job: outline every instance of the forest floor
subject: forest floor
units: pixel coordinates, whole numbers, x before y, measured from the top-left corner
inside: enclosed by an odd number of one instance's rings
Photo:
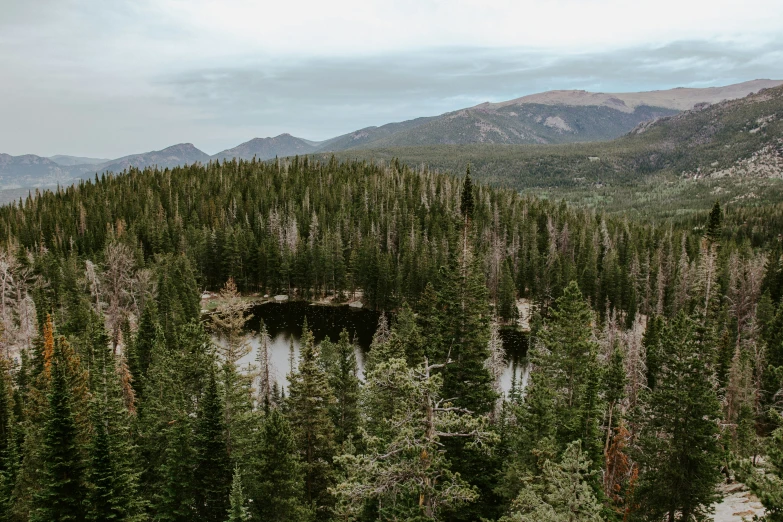
[[[722,495],[722,500],[714,505],[715,509],[714,522],[740,522],[744,520],[748,521],[753,520],[754,515],[759,516],[763,516],[765,512],[757,497],[750,492],[744,484],[736,482],[732,484],[722,484],[719,489]]]

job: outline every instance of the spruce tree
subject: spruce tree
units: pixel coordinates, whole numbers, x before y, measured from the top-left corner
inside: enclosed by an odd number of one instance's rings
[[[647,395],[639,413],[641,429],[636,458],[641,471],[634,502],[639,504],[639,513],[647,520],[660,520],[666,516],[671,521],[701,519],[707,514],[716,496],[715,488],[719,480],[720,450],[717,437],[720,408],[716,394],[709,347],[700,346],[697,340],[697,324],[682,312],[661,331],[660,345],[661,367],[656,388]]]
[[[403,359],[397,358],[380,364],[367,375],[367,385],[364,391],[367,417],[376,417],[375,396],[392,394],[398,397],[400,407],[389,417],[381,417],[377,420],[386,424],[390,429],[383,430],[385,437],[374,436],[368,437],[366,452],[345,454],[336,459],[347,474],[333,490],[339,499],[337,511],[340,517],[351,519],[370,509],[374,518],[380,520],[439,520],[446,511],[464,507],[478,498],[478,490],[466,482],[462,476],[451,469],[447,453],[442,450],[443,440],[458,438],[469,440],[475,449],[486,450],[497,440],[495,434],[487,429],[488,419],[484,416],[475,416],[444,401],[441,392],[441,375],[432,373],[439,365],[425,363],[414,369],[409,368]]]
[[[47,366],[51,379],[51,386],[48,396],[48,408],[46,412],[43,433],[42,457],[43,465],[40,488],[34,495],[33,509],[30,515],[30,522],[81,521],[87,519],[87,490],[85,482],[86,466],[83,447],[81,447],[75,408],[76,403],[70,386],[66,356],[63,350],[64,338],[55,342],[53,352]]]
[[[333,501],[327,489],[334,481],[332,461],[335,451],[334,427],[330,413],[335,400],[326,374],[320,364],[319,350],[305,321],[303,328],[298,369],[290,378],[289,395],[287,402],[290,421],[294,431],[298,449],[305,470],[305,498],[307,502],[314,503],[318,506],[319,520],[326,519]]]
[[[91,402],[92,438],[89,449],[90,463],[89,478],[90,486],[88,519],[97,521],[116,520],[136,520],[141,513],[141,504],[138,492],[138,475],[133,460],[134,447],[131,438],[131,425],[133,420],[125,404],[121,380],[108,336],[102,325],[93,336],[93,348],[95,356],[91,378],[93,398]]]
[[[253,519],[274,522],[300,521],[305,522],[313,518],[312,504],[304,500],[305,493],[304,470],[298,454],[298,449],[289,423],[278,409],[272,408],[266,414],[262,424],[247,477],[247,485],[248,497],[252,500],[250,508]]]
[[[135,338],[131,344],[131,350],[128,356],[129,369],[133,377],[134,382],[133,386],[137,396],[141,396],[143,392],[143,387],[149,367],[153,359],[154,351],[164,346],[163,331],[159,324],[157,306],[154,300],[150,299],[146,301],[140,320],[139,325]]]
[[[779,428],[772,433],[768,443],[766,469],[763,473],[753,469],[747,469],[748,475],[747,482],[750,489],[759,499],[766,511],[764,519],[769,522],[783,522],[783,428]]]
[[[14,412],[15,402],[13,393],[12,380],[9,361],[4,358],[0,358],[0,522],[10,521],[13,507],[13,490],[17,475],[19,464],[19,460],[17,444],[18,429],[16,416]]]
[[[337,344],[325,342],[321,344],[322,356],[329,383],[334,395],[335,400],[331,408],[331,415],[335,430],[335,441],[339,445],[358,435],[359,425],[359,388],[358,367],[353,344],[350,340],[347,330],[343,329]]]
[[[219,394],[215,375],[211,374],[201,400],[194,435],[195,457],[194,482],[195,490],[195,511],[198,519],[207,522],[222,522],[228,509],[228,501],[231,484],[231,470],[226,438],[223,405]]]
[[[600,449],[603,445],[597,434],[601,406],[596,399],[600,380],[597,355],[598,347],[592,332],[593,314],[575,282],[571,282],[551,310],[550,314],[537,338],[544,349],[534,361],[536,368],[531,379],[536,380],[535,372],[546,373],[556,394],[555,411],[558,444],[563,448],[572,441],[583,440],[583,446],[593,461],[600,457]]]
[[[513,503],[510,514],[501,518],[499,522],[602,522],[601,507],[590,487],[591,463],[581,449],[579,442],[574,442],[567,447],[559,463],[548,460],[544,461],[542,476],[533,480],[529,479]]]
[[[246,522],[250,520],[250,515],[248,507],[246,505],[246,501],[242,485],[242,479],[241,474],[238,468],[235,468],[233,476],[230,496],[229,501],[230,505],[226,522]]]
[[[415,314],[406,301],[397,313],[391,332],[389,339],[389,353],[398,355],[402,354],[407,361],[409,366],[414,367],[422,363],[424,356],[424,341],[420,328],[417,323]]]
[[[723,215],[719,201],[716,201],[709,215],[708,221],[705,233],[705,236],[711,244],[719,242],[722,231],[722,227]]]

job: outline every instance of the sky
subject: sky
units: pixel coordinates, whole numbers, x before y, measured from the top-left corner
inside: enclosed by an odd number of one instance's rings
[[[68,155],[113,158],[189,141],[210,155],[256,137],[274,136],[286,132],[311,140],[322,140],[368,126],[443,113],[488,101],[497,102],[556,88],[614,92],[725,85],[760,78],[783,79],[783,0],[399,0],[380,2],[364,0],[297,1],[220,0],[0,0],[0,152],[11,154]]]

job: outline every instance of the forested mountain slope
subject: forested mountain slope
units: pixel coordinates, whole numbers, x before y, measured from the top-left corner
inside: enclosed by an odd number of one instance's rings
[[[536,194],[562,197],[608,209],[630,209],[646,214],[673,213],[694,208],[707,209],[716,197],[753,204],[780,200],[783,169],[783,87],[775,87],[739,100],[729,101],[689,111],[641,125],[625,136],[612,142],[538,146],[473,145],[390,148],[346,151],[336,157],[387,160],[398,157],[403,163],[460,172],[469,162],[477,178],[490,183]]]
[[[781,81],[755,80],[729,86],[697,89],[678,89],[633,93],[594,93],[583,91],[549,91],[498,103],[485,103],[436,116],[419,118],[361,129],[319,142],[310,141],[285,133],[275,137],[256,138],[213,155],[211,159],[267,159],[320,152],[334,152],[359,149],[377,149],[446,145],[480,145],[577,143],[610,140],[621,136],[640,124],[706,105],[739,98],[762,89],[781,85]],[[179,144],[157,151],[135,154],[112,160],[58,156],[49,159],[32,155],[15,158],[6,155],[0,162],[0,186],[17,187],[40,187],[71,183],[107,171],[118,172],[129,167],[143,168],[156,165],[162,168],[209,161],[210,157],[190,144]],[[490,148],[484,153],[491,155],[496,153]]]
[[[522,520],[647,521],[707,516],[723,464],[744,477],[770,510],[775,509],[783,470],[779,399],[783,382],[782,205],[751,208],[733,204],[660,227],[540,199],[393,162],[388,165],[297,159],[276,162],[236,161],[107,175],[0,209],[0,473],[0,517],[13,520],[198,520],[333,521],[414,520],[429,521]],[[363,290],[367,305],[395,312],[393,324],[381,319],[361,379],[349,332],[317,345],[305,325],[299,355],[292,354],[286,390],[270,380],[262,327],[256,369],[248,372],[238,364],[251,350],[246,334],[247,310],[237,290],[280,292],[304,299]],[[502,320],[513,320],[520,295],[534,301],[530,376],[502,397],[498,385],[503,352],[498,333]],[[204,288],[221,289],[221,305],[207,321],[199,311],[199,292]],[[766,447],[765,473],[755,469],[751,458]]]

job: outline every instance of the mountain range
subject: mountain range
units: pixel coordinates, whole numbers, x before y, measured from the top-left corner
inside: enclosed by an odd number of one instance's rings
[[[759,91],[783,84],[783,80],[755,80],[723,87],[699,88],[682,88],[634,93],[597,93],[575,90],[548,91],[498,103],[486,103],[432,117],[424,117],[362,129],[319,142],[298,138],[286,133],[275,137],[257,138],[210,156],[189,143],[179,144],[160,150],[113,159],[88,158],[60,155],[47,158],[30,154],[21,156],[0,155],[0,188],[5,189],[69,184],[102,172],[120,172],[127,169],[151,166],[170,168],[180,165],[236,158],[267,160],[275,157],[356,150],[443,145],[500,144],[557,144],[602,141],[618,138],[646,123],[728,100],[738,99]]]

